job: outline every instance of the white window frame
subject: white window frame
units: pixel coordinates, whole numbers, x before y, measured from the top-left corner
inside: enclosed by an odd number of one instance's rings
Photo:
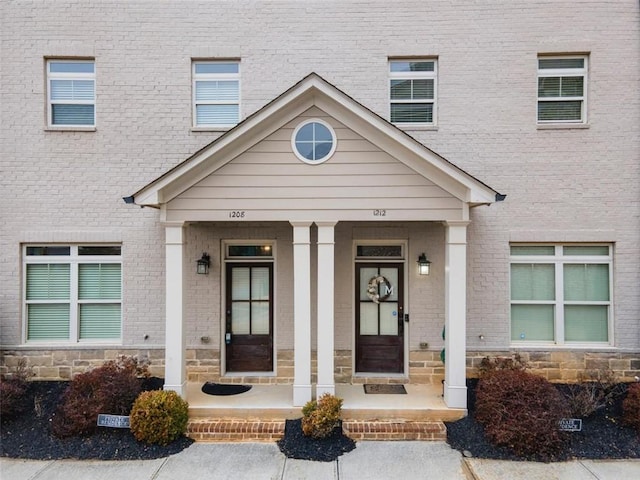
[[[388,63],[388,67],[389,77],[387,85],[387,91],[389,110],[389,121],[395,125],[401,127],[435,127],[437,124],[437,106],[438,84],[437,80],[438,74],[438,58],[428,57],[422,58],[389,58]],[[434,88],[433,99],[391,99],[391,82],[394,80],[414,80],[417,79],[432,79]],[[413,104],[417,103],[432,104],[432,122],[393,122],[391,116],[392,104],[403,104],[401,103]],[[392,72],[391,65],[396,62],[430,62],[434,64],[434,71],[408,72]]]
[[[123,290],[122,255],[78,255],[79,247],[122,247],[117,244],[43,244],[23,244],[23,284],[22,291],[23,313],[23,343],[34,344],[118,344],[122,343],[123,325]],[[35,264],[58,264],[70,266],[70,291],[68,300],[27,300],[27,265]],[[79,264],[119,264],[121,268],[121,283],[120,287],[121,295],[119,300],[112,299],[104,300],[82,300],[78,298]],[[69,339],[52,339],[28,340],[28,305],[33,304],[69,304]],[[114,304],[119,303],[121,307],[120,330],[120,337],[111,339],[80,339],[80,304],[97,304],[99,303]],[[26,250],[30,247],[70,247],[70,255],[28,255]]]
[[[311,118],[300,123],[294,130],[291,139],[291,143],[292,149],[297,158],[303,162],[310,165],[318,165],[324,163],[332,157],[337,148],[337,137],[335,131],[331,125],[319,118]],[[310,124],[315,124],[323,125],[329,132],[331,136],[331,147],[329,152],[324,156],[317,159],[307,159],[299,150],[297,144],[297,136],[299,131],[304,127]],[[306,141],[302,143],[312,144],[315,147],[319,142],[315,140],[310,141]]]
[[[587,123],[588,60],[589,61],[588,55],[563,55],[559,56],[553,55],[538,55],[537,60],[537,67],[536,90],[537,94],[536,113],[536,117],[538,125],[562,124],[575,125],[582,125]],[[538,95],[539,91],[539,79],[547,77],[583,77],[583,91],[581,96],[565,97],[541,97]],[[539,116],[538,110],[540,103],[553,101],[558,102],[581,101],[581,115],[579,120],[541,120]],[[540,69],[540,60],[562,60],[564,59],[581,59],[585,62],[582,68]]]
[[[96,64],[95,59],[78,59],[48,58],[46,62],[47,86],[47,125],[49,128],[60,129],[68,128],[75,129],[95,129],[97,114],[96,89]],[[51,82],[54,80],[78,80],[93,81],[94,87],[94,95],[92,100],[66,100],[56,101],[51,98],[52,91]],[[55,124],[53,121],[53,104],[86,105],[93,105],[94,109],[93,114],[93,124]],[[51,72],[51,63],[78,63],[93,64],[93,73],[71,72]]]
[[[237,59],[195,60],[195,58],[192,62],[192,127],[195,129],[203,129],[210,130],[231,128],[241,121],[242,115],[242,107],[241,103],[242,97],[241,72],[241,61]],[[238,100],[218,100],[196,101],[196,81],[237,81],[238,85]],[[238,105],[238,123],[202,124],[198,124],[197,119],[197,105]],[[238,68],[237,73],[196,73],[196,65],[207,64],[236,64]]]
[[[554,248],[554,253],[550,255],[516,255],[510,254],[510,266],[516,264],[550,264],[554,266],[555,284],[555,295],[553,300],[512,300],[511,281],[509,281],[509,295],[510,305],[553,305],[554,311],[554,340],[550,342],[537,340],[511,340],[511,344],[517,347],[540,345],[550,346],[554,345],[564,347],[580,347],[609,346],[613,345],[613,245],[602,243],[595,244],[573,243],[552,244],[514,243],[509,246],[535,247],[542,246]],[[590,265],[603,264],[608,265],[609,283],[608,301],[564,301],[564,268],[565,264],[586,264]],[[608,315],[607,322],[607,342],[574,342],[565,340],[564,305],[600,305],[607,306]],[[608,247],[608,255],[563,255],[563,248],[572,246]],[[511,339],[512,321],[510,312],[509,330]],[[511,267],[509,274],[511,280]]]

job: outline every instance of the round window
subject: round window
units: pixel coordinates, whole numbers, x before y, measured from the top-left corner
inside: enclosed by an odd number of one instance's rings
[[[331,126],[319,119],[313,119],[305,121],[294,130],[292,138],[292,148],[297,157],[304,162],[310,164],[319,164],[329,159],[333,154],[336,148],[337,143],[335,133]]]

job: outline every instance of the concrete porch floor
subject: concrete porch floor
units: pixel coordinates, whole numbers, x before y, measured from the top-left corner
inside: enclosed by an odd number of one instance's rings
[[[363,384],[336,384],[336,396],[343,398],[343,419],[360,420],[450,421],[454,421],[465,416],[468,411],[461,409],[449,409],[444,403],[441,385],[429,385],[405,384],[407,394],[365,394]],[[302,416],[301,407],[292,407],[293,385],[253,385],[250,391],[241,394],[228,396],[212,396],[201,392],[202,383],[190,382],[187,386],[187,397],[190,417],[245,418],[268,420],[296,419]]]

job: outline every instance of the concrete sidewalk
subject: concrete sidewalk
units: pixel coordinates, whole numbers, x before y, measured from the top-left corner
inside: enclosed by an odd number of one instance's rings
[[[181,479],[196,480],[243,479],[296,480],[308,479],[371,480],[381,479],[480,480],[517,480],[521,479],[562,480],[615,480],[640,478],[640,460],[610,461],[578,461],[546,464],[526,462],[511,462],[464,458],[444,442],[359,442],[355,450],[344,455],[334,462],[313,462],[286,458],[273,443],[194,444],[178,454],[166,458],[142,461],[77,461],[73,460],[37,461],[0,458],[0,479],[5,480],[129,480],[170,480]]]

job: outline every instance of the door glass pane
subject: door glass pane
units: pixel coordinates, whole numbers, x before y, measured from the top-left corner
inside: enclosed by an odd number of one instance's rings
[[[253,302],[251,305],[251,317],[252,329],[251,333],[255,335],[269,335],[269,306],[268,302]]]
[[[553,300],[555,297],[555,288],[554,265],[550,264],[511,264],[511,300]]]
[[[368,295],[368,285],[371,279],[377,277],[378,273],[378,269],[376,268],[366,267],[368,268],[360,268],[360,300],[365,301],[370,300],[370,297]]]
[[[533,341],[554,341],[554,309],[553,305],[511,305],[511,339],[514,341],[524,340]]]
[[[237,267],[232,269],[232,300],[249,300],[250,291],[249,286],[250,272],[250,268],[246,267]]]
[[[378,335],[378,304],[370,302],[360,302],[360,335]]]
[[[269,300],[269,267],[255,267],[252,269],[251,286],[251,294],[252,300]]]
[[[237,335],[246,335],[250,334],[250,304],[247,302],[234,302],[232,305],[232,334]]]
[[[380,304],[380,335],[398,335],[398,302],[389,302],[387,301]]]
[[[402,245],[358,245],[356,253],[357,257],[393,257],[402,258]]]
[[[604,305],[569,305],[565,307],[565,339],[569,342],[608,342],[608,307]]]
[[[565,300],[570,301],[609,301],[609,276],[608,265],[604,264],[568,264],[564,266],[564,290]]]
[[[381,299],[388,295],[385,301],[389,302],[398,301],[398,268],[380,268],[380,274],[390,283],[386,284],[379,284],[379,293]]]

